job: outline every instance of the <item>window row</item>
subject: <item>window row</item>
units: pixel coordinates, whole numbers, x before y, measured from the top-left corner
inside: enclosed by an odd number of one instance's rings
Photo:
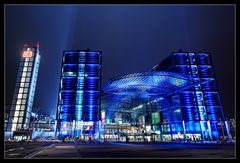
[[[28,61],[33,61],[33,58],[25,58],[25,62]]]
[[[28,82],[30,82],[30,77],[25,77],[27,78],[23,77],[21,79],[21,83]]]
[[[17,98],[19,99],[23,99],[21,98],[26,99],[27,98],[27,94],[25,94],[19,93]],[[22,89],[22,88],[21,87],[21,89]]]
[[[18,119],[18,117],[14,117],[13,122],[14,123],[18,123],[16,122],[22,123],[23,119],[23,117],[19,117]]]
[[[12,131],[15,131],[17,127],[19,128],[21,128],[21,124],[20,124],[17,126],[17,124],[13,124],[12,127]]]
[[[24,72],[28,71],[32,71],[32,67],[24,67],[23,70]]]
[[[31,61],[27,60],[29,61],[24,60],[26,61],[22,60],[20,63],[20,66],[28,66],[33,65],[33,60]]]
[[[25,64],[24,65],[23,64],[19,66],[19,70],[22,70],[23,68],[32,68],[34,66],[31,64],[29,65],[29,63],[28,63],[28,66],[25,66]],[[31,65],[31,66],[30,65]]]
[[[26,100],[24,99],[20,100],[17,100],[17,104],[16,107],[21,104],[25,105],[26,104]]]
[[[17,110],[24,110],[25,109],[25,105],[12,105],[12,109],[13,107],[14,111]]]
[[[19,70],[23,70],[21,69],[26,68],[28,69],[29,68],[33,68],[33,66],[20,66]]]
[[[30,77],[31,76],[31,72],[22,72],[24,73],[19,73],[18,77],[19,76],[24,77]]]
[[[29,87],[29,83],[20,83],[20,87]]]
[[[24,67],[28,66],[32,66],[34,64],[31,62],[25,62],[24,65]]]
[[[18,95],[23,93],[27,93],[28,92],[28,88],[19,88],[19,92]]]
[[[15,111],[14,116],[15,117],[23,117],[24,113],[24,111],[20,111],[19,113],[19,111]]]

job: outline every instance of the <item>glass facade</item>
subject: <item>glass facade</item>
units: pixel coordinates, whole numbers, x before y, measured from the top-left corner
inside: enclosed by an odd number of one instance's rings
[[[29,47],[31,48],[26,47],[24,48],[21,56],[19,68],[16,83],[14,94],[10,111],[9,119],[7,129],[9,131],[16,131],[22,129],[26,129],[29,127],[30,117],[32,109],[35,91],[38,73],[40,61],[40,57],[38,45],[35,47]]]
[[[101,76],[101,52],[97,51],[83,51],[64,51],[63,56],[61,74],[59,93],[57,115],[57,134],[59,138],[68,137],[72,137],[76,138],[81,137],[87,138],[92,137],[96,135],[97,123],[100,119],[100,105],[101,107],[100,98]]]
[[[203,141],[208,140],[216,140],[223,136],[230,136],[227,129],[227,126],[224,126],[225,130],[222,130],[223,126],[219,126],[225,119],[219,93],[216,79],[214,69],[212,62],[211,55],[206,53],[189,53],[178,52],[174,53],[157,66],[152,69],[154,71],[162,71],[177,72],[183,74],[188,74],[193,77],[195,83],[192,89],[189,89],[179,92],[180,103],[179,107],[183,117],[182,119],[186,123],[183,123],[185,130],[185,135],[192,134],[201,134],[201,138]],[[191,138],[194,139],[193,135]]]
[[[105,140],[120,141],[216,141],[224,138],[230,140],[230,135],[228,131],[228,126],[226,125],[214,70],[210,54],[204,53],[189,53],[177,52],[172,54],[148,72],[130,74],[111,79],[103,86],[102,103],[102,112],[104,112],[104,120],[102,117],[102,122],[104,122],[104,127],[101,131],[101,138]]]

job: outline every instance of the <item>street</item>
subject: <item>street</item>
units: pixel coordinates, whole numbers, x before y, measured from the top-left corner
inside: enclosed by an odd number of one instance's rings
[[[146,144],[142,143],[138,144],[130,143],[99,143],[95,144],[61,143],[13,143],[11,144],[5,144],[5,158],[23,158],[27,159],[36,158],[96,158],[235,158],[235,144]]]

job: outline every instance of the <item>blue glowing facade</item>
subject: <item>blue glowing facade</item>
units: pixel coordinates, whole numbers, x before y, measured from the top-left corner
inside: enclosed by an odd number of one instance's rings
[[[231,137],[228,130],[228,125],[225,120],[214,70],[210,54],[202,53],[174,52],[168,57],[150,71],[125,75],[110,80],[102,87],[102,110],[104,117],[102,121],[105,129],[102,133],[102,138],[117,141],[179,141],[215,141],[224,137],[230,139]]]
[[[100,99],[101,75],[101,57],[102,55],[100,51],[91,51],[87,50],[85,51],[82,50],[78,51],[64,51],[63,55],[61,72],[59,92],[58,102],[57,117],[57,128],[56,132],[59,137],[67,137],[65,136],[74,137],[92,137],[95,133],[97,127],[97,123],[100,119],[100,108],[101,104]]]
[[[173,96],[174,100],[172,101],[179,101],[178,105],[173,105],[173,107],[179,107],[181,108],[178,113],[182,116],[182,122],[184,123],[178,125],[174,119],[177,119],[175,115],[172,115],[173,119],[172,121],[173,125],[169,127],[171,132],[182,132],[182,130],[185,134],[192,134],[194,138],[194,134],[201,134],[202,140],[217,140],[221,136],[229,136],[228,129],[226,123],[219,125],[220,123],[225,122],[225,119],[221,102],[218,88],[212,61],[211,55],[206,53],[189,53],[177,52],[172,54],[158,65],[153,68],[152,71],[165,71],[176,72],[182,74],[188,74],[192,77],[195,82],[192,88],[181,91],[177,94]],[[225,128],[223,131],[223,127]]]

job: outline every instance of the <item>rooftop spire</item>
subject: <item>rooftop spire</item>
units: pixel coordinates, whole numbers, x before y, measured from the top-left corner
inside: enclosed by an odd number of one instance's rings
[[[37,48],[41,47],[40,46],[39,42],[37,42],[36,45]]]

